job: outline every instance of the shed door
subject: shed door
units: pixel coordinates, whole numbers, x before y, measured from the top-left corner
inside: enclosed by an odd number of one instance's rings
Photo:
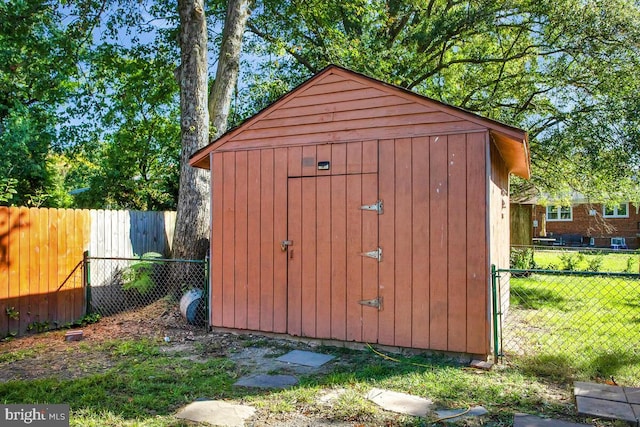
[[[283,247],[288,253],[288,333],[292,335],[370,342],[377,342],[378,338],[378,260],[362,254],[378,250],[378,211],[361,209],[362,205],[374,205],[378,199],[378,173],[288,178],[288,246]]]

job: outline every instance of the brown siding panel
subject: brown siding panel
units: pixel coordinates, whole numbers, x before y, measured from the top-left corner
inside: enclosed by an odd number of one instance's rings
[[[364,260],[363,258],[362,262],[366,262],[362,269],[362,299],[375,299],[379,294],[378,276],[379,264],[374,260]],[[378,221],[379,215],[374,212],[364,211],[362,217],[362,248],[366,251],[368,247],[375,249],[378,245]],[[362,307],[362,321],[363,325],[362,338],[363,342],[377,342],[378,338],[378,322],[379,312],[374,308]],[[364,174],[362,177],[362,204],[374,204],[378,199],[378,174]]]
[[[487,344],[488,340],[487,317],[488,302],[487,301],[489,280],[488,276],[487,243],[486,239],[487,233],[486,207],[487,199],[486,180],[487,170],[484,162],[470,160],[486,158],[487,154],[486,135],[479,134],[467,135],[467,155],[469,159],[467,166],[467,231],[468,241],[466,274],[467,272],[467,353],[486,354],[488,350]]]
[[[248,152],[247,189],[247,199],[248,203],[247,212],[247,237],[248,241],[247,248],[247,327],[252,330],[260,330],[261,286],[261,246],[260,242],[261,230],[261,152],[256,150]]]
[[[395,345],[395,289],[394,285],[395,275],[394,263],[395,243],[394,239],[395,233],[394,183],[395,171],[395,153],[393,140],[381,140],[379,144],[379,157],[381,161],[379,167],[379,191],[380,197],[385,203],[384,215],[379,216],[379,244],[383,251],[383,258],[379,265],[379,277],[380,295],[383,299],[383,308],[379,314],[379,343],[389,345]]]
[[[449,136],[448,145],[448,256],[448,351],[466,352],[466,326],[467,304],[466,295],[467,291],[466,270],[467,249],[469,238],[466,233],[467,214],[466,197],[467,188],[466,173],[467,162],[466,151],[466,134]]]
[[[300,256],[296,253],[303,250],[303,242],[297,237],[302,235],[302,179],[288,179],[288,239],[293,239],[293,245],[288,248],[287,256],[290,258],[288,264],[288,281],[287,330],[289,334],[299,336],[302,332],[302,291],[301,287],[302,279],[302,267],[300,261]]]
[[[362,295],[362,268],[372,268],[377,261],[369,258],[363,258],[360,253],[375,249],[362,247],[362,212],[359,208],[362,200],[362,179],[360,175],[347,175],[346,180],[347,193],[346,197],[347,207],[346,215],[347,257],[347,294],[346,302],[347,326],[346,331],[348,341],[360,341],[362,337],[362,306],[358,303]]]
[[[395,200],[394,204],[395,218],[395,250],[394,259],[397,266],[395,270],[395,345],[406,347],[411,347],[412,294],[411,255],[412,245],[412,176],[411,165],[412,143],[411,139],[400,139],[395,141],[395,177],[394,181],[395,187],[394,192]]]
[[[332,302],[331,287],[331,262],[332,258],[331,249],[331,177],[319,177],[316,182],[317,186],[316,191],[317,198],[316,217],[317,232],[316,241],[316,254],[317,258],[316,275],[316,293],[315,300],[317,301],[316,310],[316,337],[323,338],[330,338],[331,334],[331,306]]]
[[[212,187],[212,198],[211,202],[212,210],[212,235],[211,250],[213,266],[212,268],[211,289],[211,296],[210,298],[211,310],[210,316],[212,325],[217,326],[222,326],[223,306],[223,288],[224,286],[222,273],[223,263],[222,249],[223,247],[223,170],[223,153],[214,153],[212,163],[213,180]]]
[[[273,248],[274,256],[274,309],[273,332],[286,332],[287,322],[287,254],[281,250],[280,244],[282,240],[287,240],[287,165],[288,161],[286,148],[275,149],[274,157],[274,240]]]
[[[346,225],[347,221],[346,204],[347,197],[346,188],[346,176],[342,175],[332,176],[331,195],[331,231],[332,235],[331,252],[332,259],[331,266],[331,293],[332,297],[331,306],[331,337],[335,339],[346,340],[347,310],[346,304],[347,296],[347,258]]]
[[[222,326],[229,327],[235,327],[235,275],[236,269],[234,248],[235,246],[235,221],[236,217],[235,204],[235,159],[236,153],[232,152],[227,152],[223,154],[223,192],[222,196],[223,210],[222,230],[223,236],[221,249],[223,258],[222,275],[223,273],[223,292],[222,297],[223,307]]]
[[[235,277],[235,314],[234,327],[245,329],[247,328],[248,274],[247,258],[248,244],[248,200],[247,196],[248,186],[248,152],[237,152],[235,160],[235,220],[234,255]]]
[[[430,187],[429,172],[429,138],[414,138],[412,146],[412,228],[413,234],[411,255],[413,287],[412,310],[412,346],[419,348],[428,348],[429,344],[430,297],[429,280],[430,262],[429,243],[430,239],[429,228],[430,215],[429,210]]]
[[[273,270],[274,264],[274,150],[261,150],[261,195],[260,199],[261,207],[260,243],[261,253],[261,277],[260,316],[260,329],[264,331],[273,331],[274,308],[274,274]]]
[[[447,259],[448,230],[447,225],[447,136],[442,136],[430,137],[430,155],[429,159],[430,183],[430,288],[430,349],[446,350],[448,333],[447,327],[448,313],[448,305],[447,284],[448,280]]]
[[[316,274],[316,246],[316,179],[306,178],[302,180],[302,245],[301,250],[304,255],[302,262],[302,287],[301,291],[302,307],[302,325],[301,336],[315,337],[316,335]]]

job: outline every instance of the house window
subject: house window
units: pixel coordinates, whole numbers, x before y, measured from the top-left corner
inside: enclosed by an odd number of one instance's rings
[[[611,206],[604,206],[603,211],[603,216],[606,218],[627,218],[629,215],[629,203],[622,203],[622,204]]]
[[[549,221],[572,221],[572,206],[546,206],[546,219]]]

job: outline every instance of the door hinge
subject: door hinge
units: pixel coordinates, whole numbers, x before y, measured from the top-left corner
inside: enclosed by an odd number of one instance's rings
[[[371,211],[376,211],[379,215],[383,214],[383,202],[382,200],[378,200],[375,204],[369,205],[363,205],[359,208],[362,210]]]
[[[383,300],[382,296],[377,298],[368,300],[360,300],[359,303],[361,305],[378,308],[378,310],[382,310],[382,304]]]
[[[382,249],[380,248],[376,248],[378,249],[371,251],[362,253],[359,255],[375,259],[379,262],[381,262],[382,258]]]

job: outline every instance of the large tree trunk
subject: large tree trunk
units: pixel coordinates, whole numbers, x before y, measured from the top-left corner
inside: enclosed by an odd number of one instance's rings
[[[226,131],[231,103],[239,72],[240,59],[242,40],[250,10],[251,0],[228,0],[227,9],[215,81],[209,97],[209,113],[211,120],[211,132],[210,139],[215,140]]]
[[[209,118],[207,104],[208,81],[207,68],[207,29],[203,0],[177,0],[180,18],[180,30],[179,41],[181,52],[181,63],[178,73],[180,88],[182,147],[180,165],[180,182],[176,224],[172,249],[173,257],[179,259],[204,259],[208,249],[210,200],[210,183],[208,171],[188,166],[189,158],[194,152],[208,144],[209,138]]]

